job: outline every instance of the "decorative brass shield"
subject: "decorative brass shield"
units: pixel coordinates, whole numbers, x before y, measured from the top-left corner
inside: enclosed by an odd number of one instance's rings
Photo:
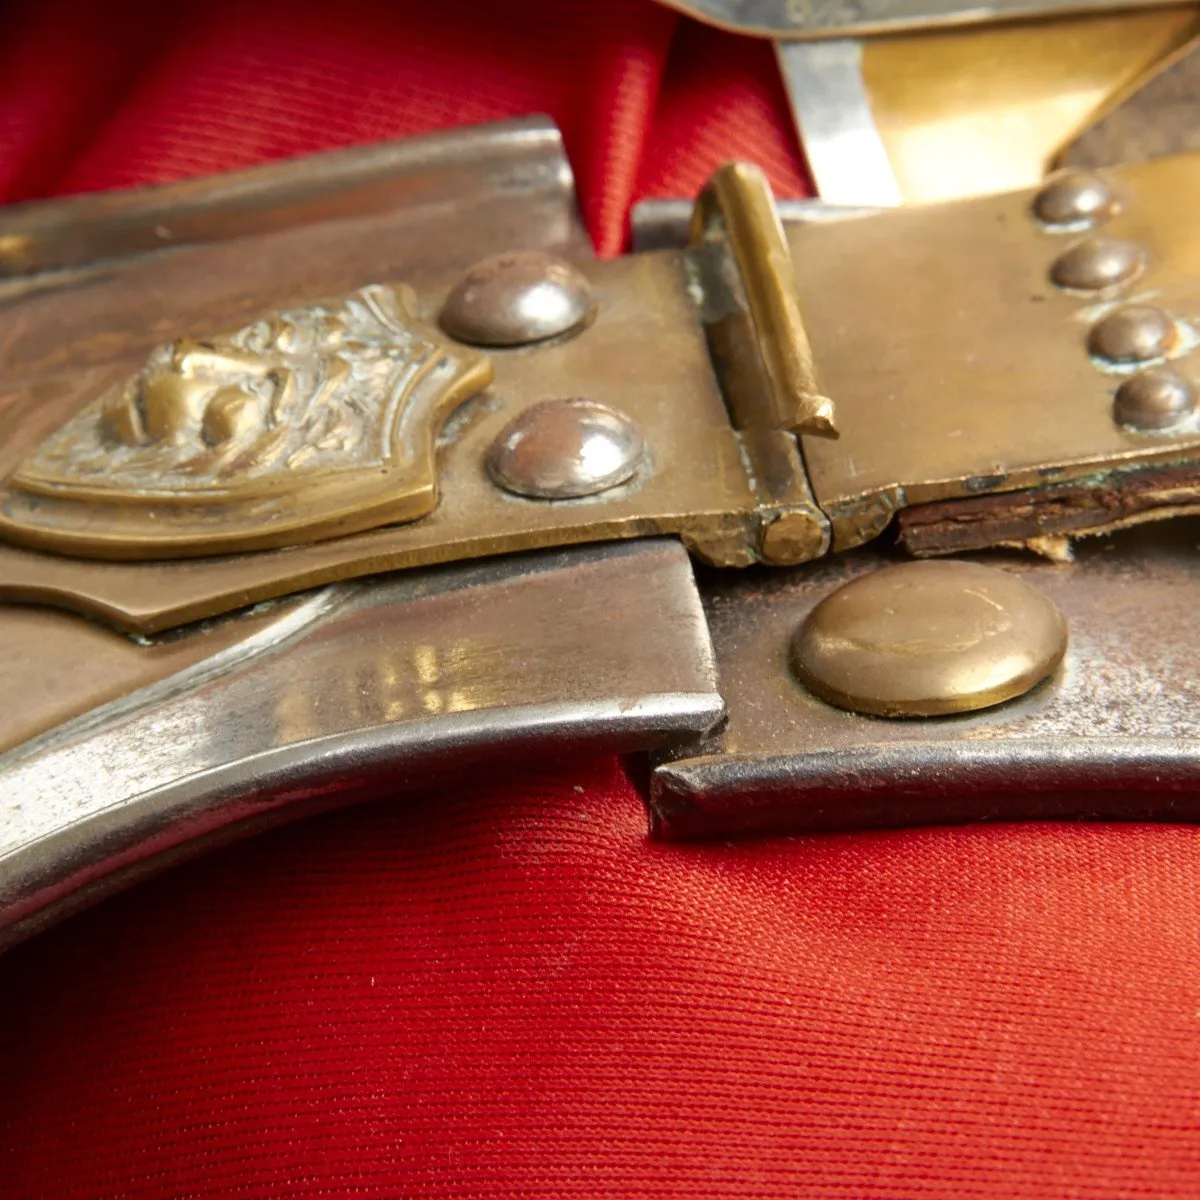
[[[332,301],[274,313],[230,333],[199,340],[185,337],[152,350],[140,370],[96,394],[21,460],[0,491],[0,535],[22,544],[86,557],[133,559],[209,555],[311,542],[424,516],[436,506],[435,439],[445,419],[459,403],[489,384],[493,371],[485,355],[455,345],[411,316],[403,287],[372,286]]]

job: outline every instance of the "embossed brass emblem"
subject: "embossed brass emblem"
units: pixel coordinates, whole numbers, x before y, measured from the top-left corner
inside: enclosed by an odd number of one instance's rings
[[[304,543],[422,517],[437,505],[434,442],[444,420],[459,403],[489,384],[493,371],[485,355],[456,346],[411,317],[402,287],[372,286],[330,302],[278,312],[236,330],[206,339],[182,338],[152,350],[139,371],[105,388],[31,451],[5,482],[0,498],[0,533],[15,542],[78,555],[117,559],[196,556]]]

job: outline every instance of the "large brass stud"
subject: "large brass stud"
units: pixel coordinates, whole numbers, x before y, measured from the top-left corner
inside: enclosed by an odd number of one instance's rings
[[[1105,180],[1092,173],[1068,170],[1057,173],[1049,179],[1033,201],[1033,212],[1038,219],[1051,227],[1076,227],[1096,224],[1106,219],[1116,211],[1116,199],[1113,190]]]
[[[1062,288],[1079,291],[1100,291],[1129,282],[1141,272],[1145,263],[1144,253],[1140,247],[1125,239],[1098,234],[1073,246],[1057,258],[1051,266],[1050,275],[1053,283]]]
[[[590,285],[580,272],[566,261],[540,251],[507,252],[486,258],[473,265],[449,293],[439,317],[444,330],[459,341],[490,347],[518,346],[565,334],[587,321],[593,306]]]
[[[792,667],[809,690],[833,705],[859,713],[889,717],[934,716],[982,709],[1021,695],[1055,671],[1067,648],[1067,629],[1063,617],[1048,598],[1012,573],[967,562],[942,560],[911,562],[883,568],[847,583],[819,602],[793,636]]]
[[[1170,429],[1180,424],[1197,411],[1197,392],[1188,380],[1176,371],[1163,368],[1149,368],[1124,380],[1117,390],[1114,402],[1114,420],[1120,425],[1139,431],[1157,431]]]
[[[488,452],[487,467],[494,481],[504,489],[520,495],[542,499],[569,499],[594,495],[628,481],[645,459],[645,446],[639,429],[627,415],[612,407],[584,398],[565,398],[541,402],[525,410],[503,429]]]
[[[1150,305],[1134,304],[1121,307],[1106,315],[1092,327],[1088,337],[1088,348],[1091,353],[1112,363],[1134,363],[1147,361],[1165,356],[1176,344],[1178,336],[1174,321],[1163,311]]]

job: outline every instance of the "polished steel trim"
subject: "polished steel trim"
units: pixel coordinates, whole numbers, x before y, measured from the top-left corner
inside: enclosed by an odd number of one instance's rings
[[[638,750],[705,733],[724,715],[707,628],[686,551],[673,540],[652,540],[536,554],[336,586],[282,615],[278,625],[211,659],[28,742],[0,758],[0,945],[11,943],[62,914],[209,843],[349,799],[456,775],[496,756]]]
[[[829,205],[893,207],[902,204],[902,195],[886,149],[876,125],[862,72],[862,45],[855,38],[815,42],[780,42],[776,49],[794,117],[817,195]]]

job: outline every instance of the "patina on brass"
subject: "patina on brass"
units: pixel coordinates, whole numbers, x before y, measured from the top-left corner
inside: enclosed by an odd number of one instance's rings
[[[824,387],[837,401],[840,440],[801,437],[813,497],[831,521],[835,551],[876,537],[901,507],[1055,486],[1105,472],[1200,459],[1200,436],[1188,425],[1151,440],[1112,422],[1113,378],[1087,351],[1087,331],[1106,310],[1096,300],[1151,303],[1173,314],[1200,311],[1200,229],[1192,214],[1200,186],[1200,159],[1181,155],[1109,171],[1123,206],[1104,226],[1104,234],[1141,248],[1145,264],[1138,278],[1105,294],[1077,294],[1052,285],[1049,270],[1067,241],[1032,217],[1030,191],[941,205],[894,210],[830,223],[787,227],[815,362]],[[1191,352],[1172,361],[1186,372]]]
[[[485,387],[493,374],[486,357],[454,347],[412,318],[401,289],[376,285],[327,304],[289,309],[208,339],[182,338],[153,350],[138,371],[109,385],[33,448],[9,475],[0,498],[0,532],[17,543],[83,555],[114,558],[157,558],[260,549],[328,538],[423,516],[437,504],[434,441],[445,419],[466,398]]]
[[[802,315],[801,341],[767,348],[758,335],[730,232],[716,208],[692,248],[578,266],[596,305],[591,321],[572,335],[491,353],[495,384],[458,408],[437,442],[439,504],[420,519],[305,545],[190,561],[98,563],[0,545],[0,595],[61,604],[146,633],[327,582],[390,570],[541,547],[666,533],[680,536],[698,559],[722,567],[802,562],[873,539],[905,506],[961,501],[961,524],[990,525],[969,506],[981,497],[1018,492],[1025,496],[1122,472],[1200,461],[1200,431],[1189,421],[1151,437],[1113,422],[1114,371],[1088,352],[1088,331],[1109,312],[1117,290],[1081,295],[1052,286],[1051,266],[1072,243],[1034,217],[1032,190],[945,205],[886,211],[787,230],[791,267],[761,280],[767,311]],[[570,396],[591,396],[629,416],[651,450],[652,468],[625,485],[571,503],[522,503],[494,486],[485,468],[489,449],[509,424],[542,402]],[[1200,239],[1192,218],[1200,161],[1181,158],[1158,160],[1105,174],[1122,203],[1101,234],[1139,247],[1143,273],[1120,288],[1120,300],[1182,314],[1200,310]],[[82,335],[82,365],[68,372],[18,373],[0,399],[0,477],[15,469],[78,413],[81,396],[102,394],[115,368],[95,363],[95,345]],[[836,400],[839,438],[795,432],[796,404],[783,405],[763,363],[768,351],[792,366]],[[28,345],[50,315],[39,293],[14,304],[9,314]],[[419,290],[413,306],[423,322],[440,311],[461,269]],[[753,238],[763,234],[756,201],[744,210]],[[1183,340],[1172,362],[1187,375],[1190,339]],[[764,198],[750,171],[725,173]],[[1179,510],[1174,501],[1138,509],[1162,517]],[[166,290],[175,259],[162,261]]]
[[[959,561],[901,563],[859,577],[834,591],[812,609],[792,641],[792,663],[800,679],[815,693],[840,708],[885,717],[931,716],[985,709],[1022,694],[1052,673],[1066,652],[1067,625],[1053,604],[1025,581],[997,569]]]

